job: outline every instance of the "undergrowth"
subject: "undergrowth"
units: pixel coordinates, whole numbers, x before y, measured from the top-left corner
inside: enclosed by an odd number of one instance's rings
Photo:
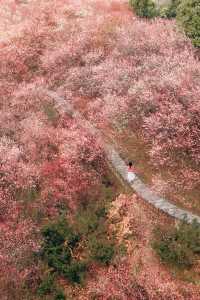
[[[64,278],[72,285],[84,285],[86,279],[89,275],[89,271],[92,265],[103,266],[111,264],[115,255],[118,253],[116,249],[116,241],[113,233],[109,231],[109,223],[107,215],[111,202],[116,195],[111,182],[107,183],[108,180],[106,178],[106,185],[103,180],[101,195],[99,199],[94,201],[84,202],[79,208],[77,212],[73,217],[64,212],[57,220],[48,223],[43,227],[41,232],[43,239],[39,256],[40,259],[47,268],[49,276],[43,278],[38,288],[38,294],[41,298],[44,295],[57,295],[55,299],[62,299],[62,291],[58,298],[57,292],[56,281],[60,278]]]
[[[155,233],[154,240],[152,246],[163,262],[175,267],[183,269],[191,268],[199,258],[200,252],[200,226],[195,220],[192,224],[188,224],[184,222],[181,223],[179,227],[174,227],[168,228],[164,230],[160,227],[156,228]]]

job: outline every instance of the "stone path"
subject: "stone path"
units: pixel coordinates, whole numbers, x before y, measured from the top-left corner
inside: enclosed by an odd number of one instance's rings
[[[177,218],[175,219],[184,220],[184,219],[189,223],[191,223],[195,218],[199,224],[200,222],[200,217],[189,212],[185,210],[179,208],[171,203],[166,199],[160,197],[153,192],[136,176],[136,179],[131,183],[130,184],[127,180],[127,167],[125,163],[121,158],[115,149],[111,146],[110,145],[109,150],[106,151],[109,159],[110,160],[117,171],[122,177],[141,198],[145,200],[151,204],[155,207],[161,210],[171,216]]]
[[[131,184],[127,180],[127,166],[113,146],[105,143],[105,152],[109,161],[111,162],[114,168],[117,172],[123,179],[140,197],[151,204],[155,207],[161,210],[171,216],[179,220],[185,220],[190,224],[195,218],[199,224],[200,222],[200,217],[191,213],[188,211],[179,208],[171,203],[166,199],[160,197],[153,192],[136,176],[136,178]],[[99,130],[97,129],[77,111],[73,107],[67,100],[60,96],[55,92],[45,89],[39,89],[45,93],[55,101],[55,105],[57,109],[61,114],[65,113],[69,114],[73,117],[78,119],[84,127],[87,127],[91,133],[96,135],[97,138],[101,138],[102,136]]]

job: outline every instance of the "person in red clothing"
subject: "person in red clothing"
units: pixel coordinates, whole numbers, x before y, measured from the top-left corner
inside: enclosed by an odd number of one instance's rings
[[[135,169],[132,162],[129,162],[128,166],[128,170],[127,177],[128,182],[133,182],[136,177],[135,173]]]

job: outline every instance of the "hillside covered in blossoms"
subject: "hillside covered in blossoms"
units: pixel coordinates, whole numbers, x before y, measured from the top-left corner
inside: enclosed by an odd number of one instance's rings
[[[200,299],[200,258],[200,229],[194,225],[192,233],[184,227],[174,232],[179,225],[176,221],[138,197],[118,175],[106,157],[105,144],[113,144],[125,162],[133,160],[138,175],[154,191],[178,206],[200,216],[200,62],[195,48],[174,19],[157,18],[149,20],[138,17],[125,0],[25,0],[0,0],[0,300],[62,300],[66,299],[89,300],[185,300]],[[160,232],[174,242],[166,246],[164,238],[160,237]],[[67,107],[73,107],[77,114]]]

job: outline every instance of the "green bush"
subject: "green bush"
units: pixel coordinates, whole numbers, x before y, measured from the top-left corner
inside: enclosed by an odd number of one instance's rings
[[[51,295],[54,296],[53,300],[65,300],[66,298],[62,290],[56,286],[55,281],[55,276],[51,274],[48,274],[48,276],[44,278],[40,285],[39,286],[37,292],[38,296],[42,297],[42,298],[47,295]]]
[[[63,218],[60,218],[60,220],[58,222],[49,224],[43,228],[42,233],[42,234],[44,238],[45,244],[49,246],[49,247],[53,247],[58,246],[62,244],[66,241],[69,246],[73,248],[79,240],[80,238],[78,234],[74,233],[73,229],[69,226],[67,221]]]
[[[78,284],[82,283],[82,282],[84,278],[85,273],[87,269],[87,266],[85,262],[75,261],[75,260],[64,270],[63,275],[72,283],[78,283]]]
[[[129,2],[131,7],[132,7],[138,16],[148,18],[153,18],[158,15],[158,12],[156,8],[155,3],[151,0],[130,0]]]
[[[101,218],[105,218],[107,215],[107,211],[105,207],[99,207],[98,209],[97,207],[96,214],[96,215],[98,219]]]
[[[114,248],[114,244],[110,240],[106,238],[108,234],[107,212],[105,206],[101,202],[93,203],[85,207],[81,207],[70,226],[65,217],[61,216],[58,221],[47,225],[42,230],[43,242],[40,256],[45,262],[53,273],[64,276],[66,278],[72,283],[82,283],[88,267],[93,261],[97,261],[103,264],[109,264],[111,261],[115,253]],[[80,252],[81,250],[81,256],[85,258],[83,260],[73,258]]]
[[[47,262],[48,262],[48,266],[60,273],[63,273],[63,271],[66,267],[66,265],[70,264],[71,260],[71,253],[69,249],[69,247],[59,246],[57,247],[51,247],[53,248],[46,247],[44,250],[44,256]]]
[[[108,265],[111,261],[113,257],[115,252],[113,243],[107,240],[99,240],[95,237],[94,237],[90,239],[89,244],[89,249],[92,260],[93,259],[103,264]]]
[[[177,10],[178,6],[179,5],[181,0],[172,0],[170,4],[168,6],[161,8],[160,13],[160,15],[161,17],[170,19],[171,18],[175,18],[177,14]]]
[[[56,294],[55,295],[54,300],[66,300],[66,298],[62,290],[57,290]]]
[[[50,273],[46,278],[45,277],[39,286],[38,290],[37,291],[38,295],[41,296],[47,295],[53,292],[55,288],[54,281],[54,275],[53,277]]]
[[[80,209],[77,214],[75,219],[74,226],[75,230],[85,239],[90,235],[96,234],[97,235],[102,235],[107,232],[106,220],[107,212],[106,207],[100,203],[93,203],[85,207]]]
[[[96,230],[98,226],[98,218],[96,214],[95,213],[88,210],[84,211],[82,211],[77,214],[76,221],[76,226],[77,230],[80,234],[87,235],[95,231],[97,231]]]
[[[80,240],[80,236],[74,232],[74,230],[70,227],[65,219],[61,218],[58,222],[49,224],[50,225],[45,226],[42,232],[44,239],[41,255],[42,259],[46,261],[48,265],[53,271],[65,276],[72,282],[80,283],[82,278],[83,278],[83,274],[85,270],[85,265],[81,262],[72,260],[72,251],[76,246],[79,240]]]
[[[178,7],[177,12],[177,19],[179,23],[183,28],[187,36],[191,39],[195,47],[200,47],[200,4],[199,0],[183,0]]]
[[[67,228],[67,224],[66,227],[64,223],[59,222],[59,223],[50,224],[44,227],[42,231],[42,233],[45,243],[52,246],[58,246],[64,243],[66,235],[65,233],[65,229]]]
[[[177,267],[187,268],[193,265],[198,254],[200,254],[200,225],[194,222],[190,225],[185,224],[187,223],[182,223],[179,228],[173,228],[166,231],[162,231],[161,229],[157,228],[155,232],[155,240],[152,245],[155,250],[160,257],[162,261],[170,264]]]

